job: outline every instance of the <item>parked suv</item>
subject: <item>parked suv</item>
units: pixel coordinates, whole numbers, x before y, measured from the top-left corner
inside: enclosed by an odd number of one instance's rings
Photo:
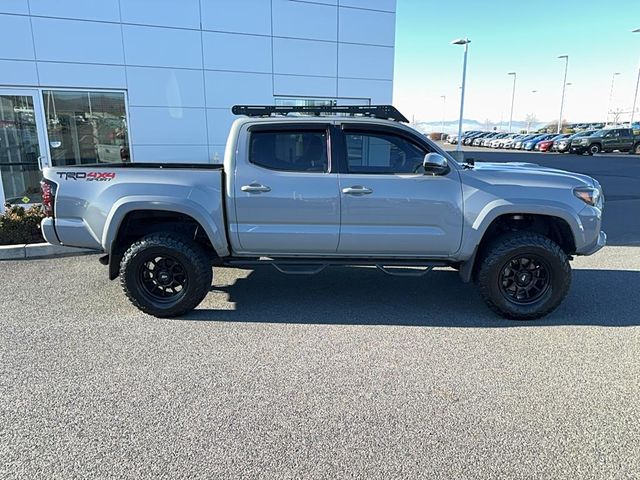
[[[599,130],[588,136],[575,139],[571,141],[571,152],[580,154],[587,153],[591,155],[603,152],[608,152],[619,151],[640,154],[640,137],[634,135],[630,128],[613,128]]]
[[[69,166],[44,169],[43,204],[47,217],[41,222],[44,235],[49,243],[91,248],[105,253],[100,262],[109,266],[109,279],[119,278],[125,295],[142,311],[161,317],[181,315],[196,307],[210,291],[213,266],[249,268],[270,264],[283,273],[313,274],[330,265],[371,265],[389,274],[421,275],[438,266],[457,269],[463,281],[475,280],[488,307],[507,318],[526,320],[542,317],[556,308],[567,294],[571,281],[570,260],[576,255],[591,255],[604,246],[607,236],[600,230],[603,205],[602,188],[592,177],[521,163],[459,163],[419,132],[406,125],[407,119],[391,106],[313,107],[235,106],[233,112],[244,116],[234,121],[227,140],[224,165],[132,163]],[[438,295],[438,291],[425,291],[421,298]],[[372,289],[371,302],[377,301]]]

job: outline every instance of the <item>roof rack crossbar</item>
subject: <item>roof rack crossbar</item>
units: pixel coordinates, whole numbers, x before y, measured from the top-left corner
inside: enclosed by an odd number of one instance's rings
[[[285,116],[291,113],[305,114],[317,116],[326,115],[334,115],[361,116],[392,120],[400,122],[409,123],[405,116],[400,113],[396,108],[390,105],[369,105],[365,106],[359,105],[319,106],[288,106],[266,105],[262,106],[258,105],[236,105],[232,107],[232,113],[236,115],[244,115],[252,117],[266,117],[274,115],[281,115]]]

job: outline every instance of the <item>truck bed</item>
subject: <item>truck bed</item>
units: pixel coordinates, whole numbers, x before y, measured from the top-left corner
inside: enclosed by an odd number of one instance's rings
[[[43,220],[42,229],[46,240],[51,243],[88,248],[108,252],[111,243],[128,213],[136,211],[163,211],[176,212],[190,217],[201,224],[212,245],[224,252],[228,249],[224,223],[224,205],[223,166],[215,164],[112,163],[106,164],[78,165],[43,169],[44,180],[55,184],[54,216]]]

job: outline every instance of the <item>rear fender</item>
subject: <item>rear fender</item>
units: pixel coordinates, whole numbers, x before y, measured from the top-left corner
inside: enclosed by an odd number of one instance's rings
[[[123,220],[128,213],[138,210],[156,210],[180,213],[191,217],[198,222],[205,232],[215,251],[220,256],[228,256],[229,252],[225,237],[224,225],[217,225],[210,215],[201,205],[189,199],[151,196],[121,197],[113,206],[108,215],[101,243],[106,252],[111,252],[111,247],[117,235]],[[221,213],[219,221],[224,221]]]

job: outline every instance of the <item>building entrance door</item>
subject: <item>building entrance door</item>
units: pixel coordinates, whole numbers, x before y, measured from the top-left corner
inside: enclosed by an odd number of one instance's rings
[[[0,88],[0,211],[4,209],[4,203],[19,204],[39,203],[41,200],[39,183],[42,177],[41,170],[49,165],[44,118],[40,96],[38,90],[22,89],[10,89]]]

